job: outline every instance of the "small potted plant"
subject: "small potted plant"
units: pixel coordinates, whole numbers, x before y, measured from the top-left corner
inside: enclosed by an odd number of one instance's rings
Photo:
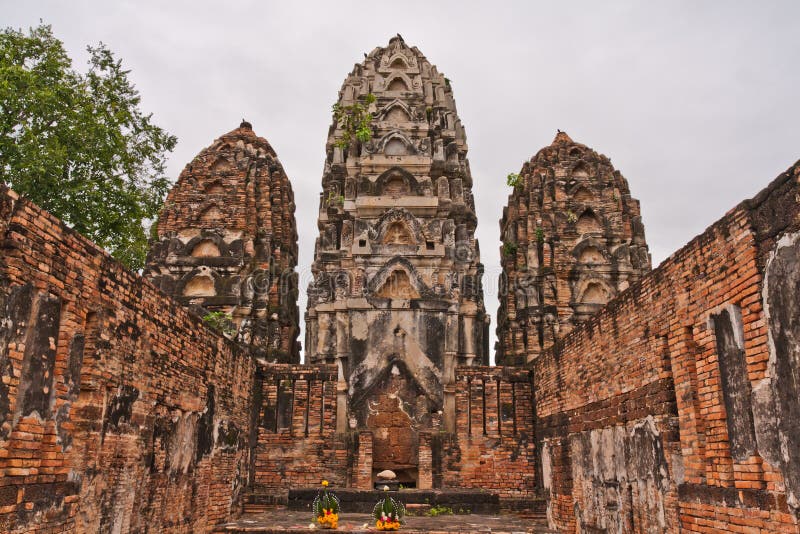
[[[328,492],[327,488],[329,484],[327,480],[322,480],[322,489],[318,494],[313,502],[314,517],[320,528],[331,529],[336,529],[338,526],[339,509],[339,499],[335,494]]]
[[[404,506],[400,503],[387,495],[385,498],[378,501],[373,510],[373,516],[376,521],[376,529],[382,531],[394,531],[399,530],[404,518],[405,512]],[[384,491],[388,491],[388,486],[384,486]]]

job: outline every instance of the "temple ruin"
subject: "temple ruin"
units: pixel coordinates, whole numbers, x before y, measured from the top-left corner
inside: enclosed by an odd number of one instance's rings
[[[650,271],[650,260],[637,200],[631,197],[627,181],[611,164],[608,158],[573,140],[564,132],[559,132],[551,145],[542,149],[522,167],[500,224],[502,244],[501,253],[503,269],[500,284],[503,295],[498,313],[498,342],[496,360],[498,364],[523,365],[533,359],[572,329],[574,325],[590,317],[612,298]]]
[[[275,505],[305,511],[323,478],[340,494],[344,512],[372,510],[381,469],[394,469],[397,497],[421,510],[440,506],[493,515],[492,532],[800,532],[800,244],[800,161],[791,166],[652,270],[638,203],[608,159],[562,133],[521,168],[501,221],[504,280],[498,315],[497,366],[490,366],[472,185],[464,130],[456,114],[451,85],[425,57],[398,37],[367,55],[345,80],[327,140],[313,269],[306,319],[306,362],[299,364],[295,221],[292,189],[275,153],[247,122],[213,142],[188,164],[166,200],[143,275],[127,270],[106,252],[34,204],[0,184],[0,532],[278,532],[307,526],[273,522]],[[485,532],[488,524],[454,514],[437,530]],[[356,129],[342,113],[358,115]]]
[[[327,144],[319,214],[320,236],[316,243],[306,322],[306,358],[309,363],[336,363],[346,391],[339,400],[339,431],[370,430],[373,436],[372,453],[373,471],[394,470],[406,485],[417,485],[419,430],[453,430],[455,426],[455,368],[460,365],[488,365],[488,318],[484,310],[478,244],[473,235],[477,223],[464,129],[458,117],[449,81],[415,48],[394,37],[387,47],[374,49],[347,77],[340,92],[339,105],[343,110],[361,101],[373,117],[371,139],[344,144],[343,120],[332,123]]]
[[[297,233],[294,217],[295,206],[291,185],[274,151],[266,139],[257,136],[249,123],[243,121],[240,127],[222,136],[187,165],[169,194],[155,227],[157,239],[152,243],[144,273],[157,287],[183,304],[200,307],[197,313],[218,312],[222,329],[230,322],[231,334],[269,361],[299,362],[299,316],[297,308]]]

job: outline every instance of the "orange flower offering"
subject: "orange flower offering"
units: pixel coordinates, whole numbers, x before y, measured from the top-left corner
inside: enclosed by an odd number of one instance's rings
[[[394,531],[399,530],[401,524],[399,520],[386,519],[386,521],[380,520],[380,519],[376,521],[376,529],[383,531]]]
[[[323,509],[323,515],[318,517],[317,516],[317,521],[322,528],[335,529],[338,527],[338,514],[328,509]]]
[[[378,501],[373,510],[373,516],[376,520],[375,525],[378,531],[396,531],[400,529],[405,512],[404,506],[400,503],[392,498],[387,496],[387,497]],[[388,487],[384,487],[384,491],[388,491]]]
[[[318,494],[313,503],[313,507],[315,520],[321,528],[330,529],[334,529],[338,528],[339,507],[339,500],[336,495],[327,491],[327,488],[329,484],[327,480],[323,480],[322,485],[323,489]]]

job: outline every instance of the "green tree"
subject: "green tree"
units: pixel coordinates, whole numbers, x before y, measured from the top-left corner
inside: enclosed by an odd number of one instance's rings
[[[122,64],[105,45],[89,46],[89,68],[85,75],[74,69],[61,41],[55,38],[49,25],[39,25],[27,33],[9,28],[0,31],[0,181],[60,218],[133,269],[143,266],[147,248],[147,238],[143,223],[156,217],[170,184],[164,174],[166,155],[176,145],[176,138],[154,124],[139,108],[140,97]]]

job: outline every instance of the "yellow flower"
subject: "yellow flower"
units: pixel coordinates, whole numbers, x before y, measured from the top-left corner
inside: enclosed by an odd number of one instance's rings
[[[330,484],[329,483],[327,480],[323,480],[322,482],[322,486],[325,487],[326,487]]]

